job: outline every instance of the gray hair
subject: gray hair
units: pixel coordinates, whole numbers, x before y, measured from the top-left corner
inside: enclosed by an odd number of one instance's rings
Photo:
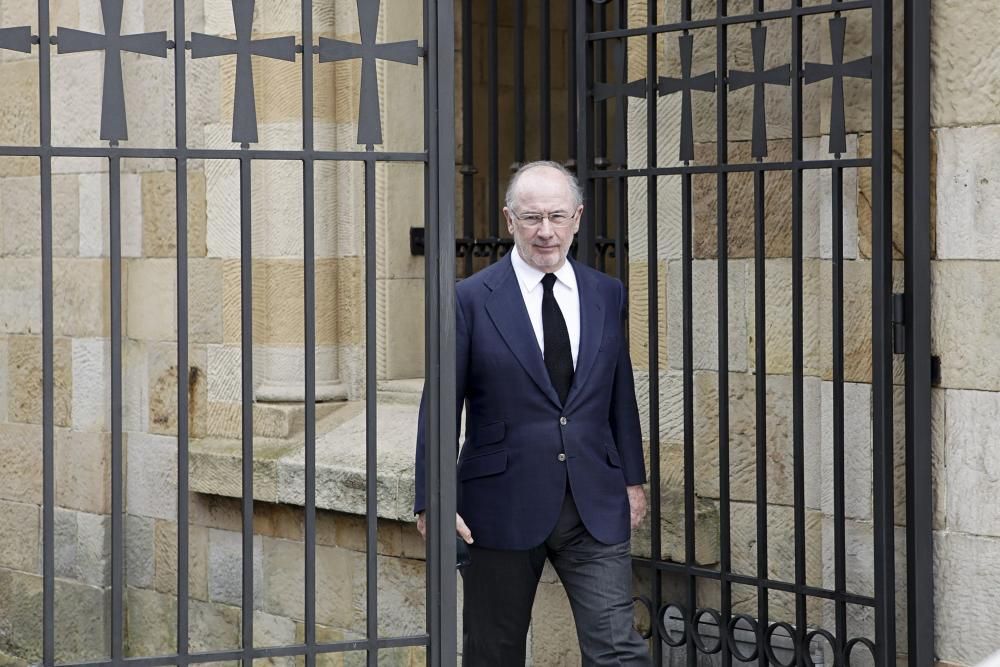
[[[531,170],[543,167],[551,168],[559,172],[565,177],[574,201],[574,209],[583,203],[583,191],[575,175],[560,163],[553,161],[534,161],[522,165],[511,177],[505,195],[505,204],[507,208],[513,208],[517,186],[522,175]]]

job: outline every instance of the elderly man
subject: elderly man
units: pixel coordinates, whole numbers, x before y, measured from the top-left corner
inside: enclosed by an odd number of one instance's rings
[[[545,560],[549,558],[564,586],[572,606],[584,665],[649,665],[648,648],[632,626],[630,532],[645,514],[645,470],[631,364],[623,331],[627,293],[620,282],[567,257],[583,211],[581,192],[575,178],[558,163],[538,162],[522,166],[510,180],[503,212],[516,246],[503,260],[460,282],[456,289],[458,413],[466,405],[466,436],[458,461],[458,534],[470,545],[471,565],[464,572],[464,664],[470,667],[523,665],[533,600]],[[418,528],[424,533],[424,424],[422,408],[416,455]]]

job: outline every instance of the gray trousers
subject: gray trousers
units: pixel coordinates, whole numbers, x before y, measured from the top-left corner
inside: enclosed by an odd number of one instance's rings
[[[567,593],[573,613],[584,667],[651,665],[647,644],[633,627],[633,605],[631,597],[631,562],[629,542],[608,546],[592,538],[581,521],[571,495],[568,491],[557,524],[545,543],[525,552],[485,549],[471,545],[471,565],[462,571],[464,583],[463,636],[463,666],[468,667],[515,667],[525,665],[526,640],[534,597],[546,557],[552,563]]]

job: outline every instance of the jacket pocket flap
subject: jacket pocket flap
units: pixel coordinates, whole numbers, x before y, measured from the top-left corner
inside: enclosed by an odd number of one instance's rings
[[[495,443],[504,439],[506,430],[506,426],[504,421],[496,421],[479,427],[477,431],[476,444],[480,446]]]
[[[506,450],[500,450],[498,451],[466,458],[461,464],[459,470],[459,479],[463,481],[469,479],[488,476],[498,474],[505,471],[507,467],[508,456]]]
[[[621,462],[620,455],[617,449],[613,446],[606,446],[607,455],[608,461],[613,467],[621,468]]]

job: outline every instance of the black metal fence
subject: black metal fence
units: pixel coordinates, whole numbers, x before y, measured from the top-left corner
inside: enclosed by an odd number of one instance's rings
[[[108,162],[110,227],[111,503],[110,657],[86,663],[89,667],[130,664],[147,667],[238,660],[247,667],[259,659],[301,655],[310,667],[321,654],[366,650],[368,665],[376,665],[381,648],[426,645],[431,664],[455,665],[455,545],[448,522],[437,517],[454,515],[455,462],[440,454],[438,443],[454,440],[454,402],[448,398],[454,375],[454,319],[452,298],[454,242],[453,200],[454,30],[452,3],[448,0],[425,0],[423,42],[376,43],[380,0],[357,0],[361,44],[313,37],[313,7],[323,0],[301,0],[301,37],[252,38],[255,0],[233,0],[236,39],[188,31],[183,0],[173,1],[173,38],[166,31],[121,35],[124,0],[100,0],[105,34],[52,25],[48,0],[38,0],[36,26],[0,26],[0,48],[38,55],[39,143],[33,146],[0,146],[0,155],[34,158],[40,162],[41,201],[42,343],[43,504],[42,521],[42,665],[56,665],[55,538],[52,161],[60,157],[100,158]],[[239,162],[242,373],[242,578],[241,649],[195,653],[189,645],[189,396],[186,382],[177,382],[177,589],[176,654],[151,656],[125,656],[125,563],[122,392],[122,159],[155,158],[174,160],[176,173],[177,378],[188,378],[188,165],[191,160],[231,160]],[[251,236],[251,172],[256,161],[290,160],[302,164],[303,199],[305,374],[305,634],[302,644],[254,647],[253,504],[254,469]],[[376,164],[388,162],[424,164],[426,215],[429,239],[427,258],[427,377],[430,390],[430,477],[427,632],[411,636],[379,636],[376,533],[375,216]],[[326,160],[364,164],[366,265],[365,282],[367,453],[367,631],[364,639],[320,643],[316,633],[315,372],[316,358],[315,209],[315,164]],[[163,58],[173,53],[176,145],[170,149],[119,146],[128,137],[121,57],[123,51]],[[95,117],[93,146],[67,147],[52,144],[52,64],[61,54],[96,50],[105,53],[101,122]],[[300,67],[302,98],[302,146],[293,150],[258,150],[252,58],[295,60]],[[191,148],[187,137],[189,59],[236,56],[236,75],[231,149]],[[382,141],[375,59],[414,64],[424,60],[425,150],[417,152],[376,151]],[[314,71],[329,61],[361,59],[361,79],[358,150],[316,150],[314,138]]]

